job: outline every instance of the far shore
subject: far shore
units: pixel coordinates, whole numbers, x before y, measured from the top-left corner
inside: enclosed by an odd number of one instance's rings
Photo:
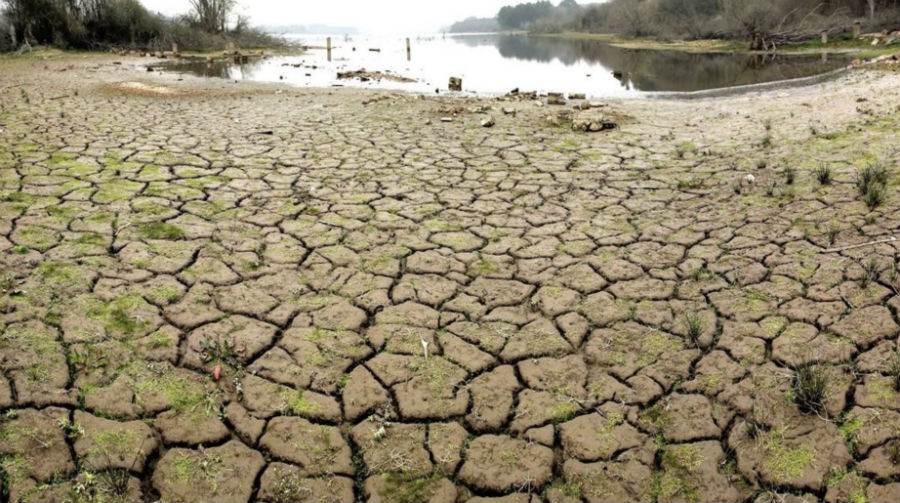
[[[725,39],[664,40],[642,37],[631,37],[610,33],[567,32],[549,33],[530,33],[524,30],[510,30],[495,33],[502,35],[525,35],[539,37],[590,40],[599,40],[620,48],[655,50],[672,50],[697,53],[765,53],[788,54],[809,54],[836,53],[853,55],[863,59],[872,58],[900,51],[900,44],[896,43],[872,46],[870,39],[845,40],[840,33],[833,37],[829,43],[823,45],[819,39],[812,39],[801,43],[778,46],[774,51],[751,51],[746,41]]]

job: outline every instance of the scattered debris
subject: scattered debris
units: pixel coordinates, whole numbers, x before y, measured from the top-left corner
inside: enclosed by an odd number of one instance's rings
[[[824,250],[820,253],[832,253],[876,245],[896,242],[899,239],[896,237],[890,237],[890,238],[879,240],[836,248],[832,248]]]
[[[364,69],[354,71],[340,72],[337,73],[337,79],[341,80],[350,79],[358,79],[363,82],[366,82],[372,80],[378,81],[383,79],[391,81],[404,83],[415,82],[415,79],[393,74],[388,72],[372,71],[368,71]]]

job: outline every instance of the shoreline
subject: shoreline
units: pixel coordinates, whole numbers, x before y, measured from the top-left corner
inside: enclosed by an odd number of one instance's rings
[[[597,40],[606,42],[617,47],[632,49],[661,50],[669,50],[696,53],[731,53],[805,55],[832,54],[853,55],[862,58],[868,59],[884,55],[896,54],[900,49],[900,45],[896,44],[877,46],[872,46],[861,41],[855,45],[844,42],[834,42],[830,45],[818,47],[807,47],[808,42],[780,46],[774,51],[752,51],[747,48],[747,43],[730,40],[714,39],[708,39],[677,41],[664,41],[647,38],[631,38],[613,34],[599,34],[579,32],[564,32],[560,33],[545,33],[527,34],[528,36],[571,39]]]

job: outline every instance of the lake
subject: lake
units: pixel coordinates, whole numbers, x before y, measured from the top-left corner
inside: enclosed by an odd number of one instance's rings
[[[777,82],[814,77],[847,66],[847,58],[818,56],[708,53],[620,48],[600,40],[560,38],[501,34],[411,36],[411,53],[407,59],[405,37],[333,36],[331,62],[325,49],[326,36],[284,35],[293,41],[310,47],[304,54],[267,57],[239,65],[223,61],[183,60],[153,67],[192,75],[264,82],[283,82],[298,86],[328,87],[335,85],[397,89],[419,92],[446,91],[449,77],[462,77],[464,92],[485,95],[503,94],[515,88],[525,91],[583,93],[590,97],[633,97],[663,93],[686,93]],[[336,79],[337,72],[361,70],[385,72],[415,81]]]

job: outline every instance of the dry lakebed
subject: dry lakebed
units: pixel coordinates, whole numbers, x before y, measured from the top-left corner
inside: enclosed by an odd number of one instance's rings
[[[145,70],[146,58],[54,52],[0,60],[0,501],[607,502],[897,502],[900,497],[900,399],[898,389],[900,77],[896,70],[858,69],[814,85],[693,99],[563,100],[550,106],[540,97],[473,98],[359,89],[317,89],[175,76]]]

